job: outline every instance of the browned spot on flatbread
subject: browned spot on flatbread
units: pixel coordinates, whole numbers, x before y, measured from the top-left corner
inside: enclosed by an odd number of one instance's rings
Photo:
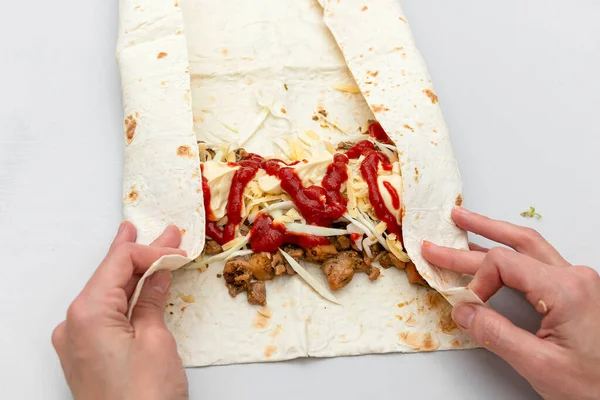
[[[181,35],[182,34],[182,30],[178,29],[176,32],[177,35]]]
[[[434,129],[433,130],[434,133],[438,133],[438,130]]]
[[[166,82],[165,81],[161,81],[160,84],[163,88],[164,87],[166,86]]]
[[[139,10],[142,8],[140,7],[142,6],[138,5],[133,9]]]
[[[368,8],[366,5],[362,5],[364,6],[361,8],[361,12],[362,10],[363,12],[369,9]]]
[[[408,326],[413,327],[417,325],[418,321],[416,318],[416,316],[414,313],[410,313],[409,317],[405,320],[405,324]]]
[[[407,58],[407,54],[406,53],[402,53],[402,58],[405,59]]]
[[[403,319],[403,316],[399,315],[395,315],[396,318],[400,321],[404,320]]]
[[[182,157],[191,158],[193,155],[191,147],[188,145],[182,145],[177,148],[177,155]]]
[[[452,318],[450,309],[447,312],[442,314],[440,317],[439,323],[438,325],[441,331],[447,334],[449,334],[453,332],[453,331],[457,329],[457,325],[456,324]]]
[[[187,295],[183,293],[182,292],[179,296],[184,302],[189,303],[194,303],[195,301],[195,297],[191,295]]]
[[[283,330],[282,325],[277,325],[272,331],[270,334],[270,337],[273,338],[277,337],[281,332]]]
[[[180,308],[180,311],[183,313],[186,309],[188,306],[184,306]]]
[[[375,104],[371,106],[372,111],[375,113],[379,113],[387,111],[389,111],[389,108],[388,108],[383,105],[375,105]]]
[[[398,335],[399,339],[414,350],[421,351],[432,351],[438,349],[440,345],[439,341],[428,332],[425,333],[421,332],[403,332]]]
[[[307,325],[308,324],[311,324],[312,322],[312,317],[313,316],[309,315],[306,320]]]
[[[414,128],[413,128],[409,125],[408,124],[404,124],[403,128],[404,126],[404,128],[409,130],[413,132],[415,132]]]
[[[164,52],[159,52],[157,56],[157,59],[162,59],[168,56],[168,53]]]
[[[139,194],[135,185],[134,185],[132,186],[131,186],[130,190],[125,197],[124,201],[127,203],[133,203],[137,201],[139,196]]]
[[[434,308],[436,308],[444,304],[446,301],[439,293],[431,291],[429,291],[424,299],[424,303],[426,307],[430,310]]]
[[[267,359],[272,357],[272,355],[279,349],[275,346],[270,345],[266,347],[265,350],[264,354]]]
[[[179,7],[179,2],[176,0],[174,3],[174,7]]]
[[[419,169],[416,167],[414,167],[415,176],[414,178],[416,183],[419,183]]]
[[[379,73],[379,71],[369,71],[371,70],[367,71],[367,74],[373,77],[377,77]]]
[[[462,194],[460,194],[456,197],[455,201],[455,205],[461,207],[463,203],[463,199]]]
[[[193,120],[194,123],[199,123],[204,122],[204,118],[202,116],[198,115],[194,115]]]
[[[393,48],[397,51],[401,51],[405,48],[401,46]]]
[[[398,17],[399,20],[405,23],[407,22],[404,18],[400,17]]]
[[[252,326],[253,326],[254,329],[258,329],[260,330],[265,329],[269,326],[271,318],[264,315],[259,312],[257,312]]]
[[[132,142],[134,138],[136,131],[137,125],[137,121],[134,116],[131,114],[126,117],[124,122],[126,138],[128,144]]]
[[[434,146],[438,146],[438,143],[434,141],[429,142]]]
[[[462,342],[457,339],[453,339],[450,343],[450,345],[454,348],[459,348],[463,346]]]
[[[187,232],[187,230],[185,229],[181,229],[180,232],[181,236],[184,236]]]
[[[280,109],[281,113],[286,114],[287,112],[285,108],[282,108]]]
[[[229,50],[225,48],[224,47],[221,51],[222,55],[227,56],[229,54]]]
[[[429,89],[426,89],[422,91],[427,95],[433,104],[439,103],[438,102],[438,97],[433,91]]]

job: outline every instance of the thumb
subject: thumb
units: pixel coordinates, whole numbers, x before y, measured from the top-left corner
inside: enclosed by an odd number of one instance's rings
[[[480,345],[496,354],[505,360],[522,375],[526,377],[535,371],[539,371],[541,363],[545,363],[544,356],[547,352],[546,347],[546,342],[534,335],[512,324],[509,320],[492,309],[484,306],[472,304],[459,304],[453,310],[452,317],[459,326]]]
[[[131,322],[135,329],[147,329],[151,326],[165,328],[164,315],[164,310],[168,297],[168,293],[171,283],[172,275],[170,271],[164,270],[159,270],[149,277],[143,286],[137,303],[133,310]]]

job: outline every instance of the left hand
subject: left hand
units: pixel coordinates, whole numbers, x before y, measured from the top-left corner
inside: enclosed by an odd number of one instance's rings
[[[186,255],[184,251],[176,249],[181,240],[180,231],[172,225],[150,246],[135,245],[136,233],[135,227],[130,222],[123,222],[107,255],[77,298],[72,303],[67,312],[67,318],[53,331],[52,342],[59,357],[68,383],[75,399],[188,399],[187,380],[174,339],[167,329],[164,320],[164,310],[171,281],[171,272],[159,270],[146,281],[130,322],[126,317],[128,302],[141,275],[160,257],[170,254]]]

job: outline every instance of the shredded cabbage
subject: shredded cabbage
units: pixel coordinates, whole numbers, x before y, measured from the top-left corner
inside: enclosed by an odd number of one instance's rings
[[[338,305],[342,305],[333,294],[322,284],[316,279],[303,267],[292,257],[284,251],[280,249],[281,253],[290,265],[294,271],[322,297],[327,300]]]

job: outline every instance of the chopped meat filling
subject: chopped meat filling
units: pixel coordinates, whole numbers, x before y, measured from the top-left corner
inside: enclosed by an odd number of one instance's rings
[[[236,162],[239,162],[244,160],[247,159],[250,153],[248,153],[245,149],[241,148],[240,148],[235,151],[236,158]]]
[[[429,286],[427,283],[419,273],[416,268],[415,264],[412,261],[408,263],[407,262],[405,270],[410,284],[416,284],[424,286]]]
[[[299,262],[300,260],[304,255],[304,251],[302,248],[291,245],[287,245],[282,249],[294,259]],[[288,275],[295,275],[296,273],[287,261],[283,260],[286,267],[286,271]]]
[[[337,251],[349,250],[351,247],[352,243],[349,237],[347,236],[338,236],[336,237],[329,237],[329,240],[332,245],[334,245]]]
[[[221,253],[223,250],[222,248],[216,241],[212,240],[207,240],[204,249],[203,253],[206,255],[213,255]]]
[[[368,275],[369,280],[373,281],[377,279],[380,275],[381,272],[379,268],[375,267],[371,267],[371,269]]]
[[[334,245],[328,244],[330,245],[318,245],[314,247],[305,249],[306,251],[305,257],[306,261],[314,263],[321,263],[337,255],[338,251]]]
[[[272,280],[275,275],[274,269],[272,265],[272,257],[270,253],[262,252],[260,253],[253,254],[248,262],[253,275],[258,281]]]
[[[282,255],[279,251],[273,255],[272,262],[271,264],[274,270],[275,275],[278,276],[285,274],[287,271],[285,259],[284,259]]]
[[[267,304],[266,299],[266,286],[264,281],[254,281],[256,282],[251,282],[248,288],[248,301],[250,304],[259,305],[265,306]]]
[[[231,260],[226,263],[223,272],[223,276],[226,282],[229,292],[232,297],[236,297],[240,293],[248,289],[249,284],[252,274],[249,262],[242,260]]]
[[[332,290],[338,290],[347,285],[352,279],[354,275],[354,264],[362,261],[355,252],[348,251],[337,254],[336,256],[325,261],[323,265],[323,271],[326,275],[329,287]]]
[[[387,269],[391,267],[395,267],[399,269],[403,269],[406,267],[406,263],[403,262],[391,253],[386,253],[386,254],[382,256],[379,260],[380,263],[383,268]]]

